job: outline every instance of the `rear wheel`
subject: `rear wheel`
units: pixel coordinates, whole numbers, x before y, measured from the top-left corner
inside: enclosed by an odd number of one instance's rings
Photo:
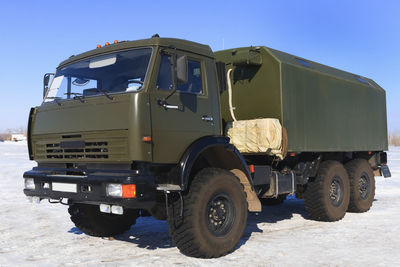
[[[345,165],[347,171],[350,179],[350,202],[349,206],[348,211],[353,212],[365,212],[369,210],[372,205],[374,199],[375,193],[375,180],[373,172],[368,162],[364,159],[354,159]]]
[[[350,193],[350,185],[348,175],[346,170],[340,162],[329,160],[321,163],[318,173],[314,180],[309,181],[304,196],[305,206],[312,219],[320,221],[336,221],[343,218],[349,205]]]
[[[100,212],[98,205],[83,204],[79,203],[75,203],[70,205],[68,211],[71,216],[71,220],[75,225],[79,229],[86,234],[93,236],[102,237],[108,237],[117,235],[122,233],[130,229],[131,225],[135,224],[136,220],[139,215],[139,210],[125,209],[123,215],[119,215],[104,213]]]
[[[169,215],[168,219],[169,231],[173,241],[183,254],[195,257],[208,258],[219,257],[226,254],[234,249],[241,237],[245,228],[248,214],[246,196],[242,185],[237,177],[230,172],[222,169],[208,168],[199,172],[195,177],[190,187],[189,191],[183,198],[184,207],[182,216],[180,216],[181,206],[181,202],[179,198],[172,202],[169,209]]]

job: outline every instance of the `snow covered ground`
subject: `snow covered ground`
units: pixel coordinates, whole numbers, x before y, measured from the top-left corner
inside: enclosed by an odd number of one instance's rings
[[[189,266],[204,266],[208,265],[227,266],[290,266],[400,266],[400,148],[391,148],[389,155],[389,164],[393,177],[389,179],[377,177],[375,202],[369,212],[361,214],[348,213],[341,221],[332,223],[318,222],[309,220],[302,201],[292,198],[288,200],[281,206],[264,209],[259,215],[251,214],[243,238],[234,252],[224,257],[209,260],[192,258],[182,255],[169,239],[166,222],[148,218],[139,218],[137,224],[127,232],[111,240],[87,236],[75,228],[69,217],[66,206],[51,204],[43,200],[40,205],[28,203],[23,193],[22,173],[36,164],[28,160],[26,143],[0,143],[0,266],[19,266],[23,265],[50,266],[102,265],[107,266],[124,265],[167,266],[174,264]]]

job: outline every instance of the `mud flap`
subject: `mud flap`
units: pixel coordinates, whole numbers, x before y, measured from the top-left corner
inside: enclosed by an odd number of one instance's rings
[[[383,178],[387,178],[391,177],[391,173],[388,166],[386,165],[382,165],[380,168],[381,175],[385,177]]]

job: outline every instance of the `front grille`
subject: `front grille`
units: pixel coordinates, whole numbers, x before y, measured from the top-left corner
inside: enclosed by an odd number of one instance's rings
[[[51,159],[60,159],[64,158],[69,159],[76,159],[87,158],[96,159],[100,158],[107,159],[108,157],[108,142],[104,141],[100,142],[85,142],[85,147],[81,149],[75,149],[77,148],[70,149],[66,148],[62,149],[59,143],[54,143],[46,144],[46,158]]]
[[[36,136],[34,142],[35,152],[35,159],[39,160],[62,161],[70,160],[85,161],[114,160],[120,161],[128,159],[128,146],[127,131],[111,131],[113,132],[99,133],[86,133],[64,136],[66,135],[56,135]],[[64,144],[69,142],[71,145],[69,146]],[[68,142],[64,140],[68,138]],[[79,147],[75,147],[77,143]]]

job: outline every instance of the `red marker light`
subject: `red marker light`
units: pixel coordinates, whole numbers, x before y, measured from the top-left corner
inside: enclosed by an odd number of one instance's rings
[[[249,166],[250,173],[254,173],[255,171],[254,165],[249,165],[248,168]]]
[[[105,43],[106,47],[107,46],[111,44],[108,42]]]

